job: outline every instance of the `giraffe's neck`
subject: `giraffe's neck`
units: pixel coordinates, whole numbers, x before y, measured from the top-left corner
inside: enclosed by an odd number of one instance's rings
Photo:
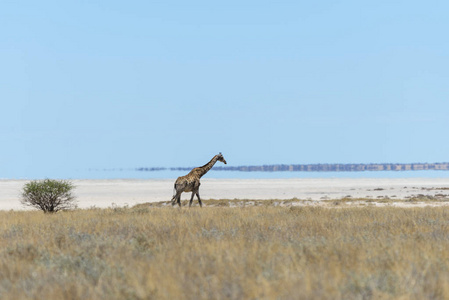
[[[208,172],[214,165],[217,161],[218,160],[218,156],[217,155],[213,157],[210,162],[209,162],[203,166],[198,168],[199,169],[199,173],[198,173],[200,178]]]

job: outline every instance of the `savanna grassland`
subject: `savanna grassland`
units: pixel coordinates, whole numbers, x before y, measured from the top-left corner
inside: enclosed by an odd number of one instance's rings
[[[89,209],[47,214],[37,211],[18,211],[0,212],[0,299],[443,299],[449,297],[449,207],[405,208],[383,207],[333,208],[313,207],[272,207],[268,206],[240,208],[212,207],[185,209],[171,208],[152,208],[141,206],[132,208]]]

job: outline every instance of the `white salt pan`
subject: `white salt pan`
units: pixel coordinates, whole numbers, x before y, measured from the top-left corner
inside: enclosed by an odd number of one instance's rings
[[[351,178],[311,179],[212,179],[204,178],[201,182],[200,195],[202,199],[293,199],[291,198],[318,200],[339,199],[349,196],[353,198],[367,198],[376,199],[388,197],[392,199],[403,199],[421,194],[432,196],[440,194],[449,194],[449,178],[411,178],[393,179],[365,178],[355,179]],[[75,193],[80,208],[121,206],[127,205],[132,206],[136,204],[148,202],[167,201],[172,198],[174,179],[154,180],[118,180],[72,180],[76,186]],[[20,202],[21,189],[27,180],[0,180],[0,210],[15,210],[24,209]],[[190,199],[190,193],[184,193],[181,200]]]

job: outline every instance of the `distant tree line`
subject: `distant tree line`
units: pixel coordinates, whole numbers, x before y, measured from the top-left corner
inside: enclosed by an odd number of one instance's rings
[[[162,171],[167,170],[167,168],[161,167],[149,167],[151,168],[146,167],[143,167],[135,169],[138,171]]]
[[[216,166],[211,170],[220,171],[230,171],[253,172],[284,172],[288,171],[299,172],[350,172],[373,171],[401,171],[424,170],[449,170],[449,163],[413,163],[409,164],[389,163],[372,163],[368,164],[280,164],[256,166]],[[169,168],[157,167],[148,168],[142,167],[144,168],[137,168],[136,171],[162,171],[166,170],[175,171],[189,171],[194,167],[175,167]]]

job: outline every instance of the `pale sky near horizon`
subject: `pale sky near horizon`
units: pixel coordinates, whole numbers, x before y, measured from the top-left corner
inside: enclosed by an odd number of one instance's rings
[[[202,165],[221,151],[231,166],[285,163],[449,162],[449,139],[445,138],[449,125],[449,41],[447,37],[449,1],[94,1],[26,1],[2,1],[0,9],[0,97],[2,105],[0,123],[0,178],[50,177],[91,168],[173,167]]]

